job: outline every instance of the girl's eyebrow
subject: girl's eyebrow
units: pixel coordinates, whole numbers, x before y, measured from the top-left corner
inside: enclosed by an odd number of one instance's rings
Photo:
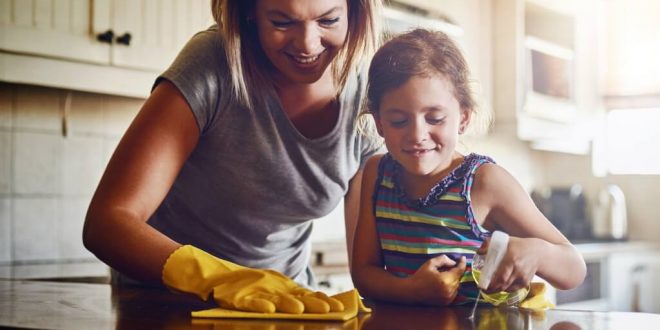
[[[269,16],[279,16],[284,17],[288,19],[293,19],[292,17],[287,14],[287,13],[280,10],[274,9],[275,10],[270,10],[265,13]],[[319,16],[314,19],[318,19],[331,14],[341,9],[341,6],[336,6],[332,8],[323,13]]]
[[[426,110],[430,112],[445,112],[447,108],[441,105],[432,105],[424,108],[424,110]]]

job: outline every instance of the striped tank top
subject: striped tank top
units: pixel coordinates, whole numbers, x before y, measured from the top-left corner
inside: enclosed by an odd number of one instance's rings
[[[467,268],[461,279],[457,296],[451,304],[456,305],[468,303],[477,297],[478,291],[471,274],[472,257],[485,239],[491,234],[476,222],[471,205],[470,192],[476,170],[484,163],[495,163],[491,158],[473,153],[466,156],[461,164],[434,186],[426,197],[418,199],[408,199],[400,180],[403,169],[388,153],[380,161],[373,200],[378,234],[385,268],[389,272],[399,277],[411,276],[428,259],[444,254],[454,260],[459,260],[461,256],[466,256]]]

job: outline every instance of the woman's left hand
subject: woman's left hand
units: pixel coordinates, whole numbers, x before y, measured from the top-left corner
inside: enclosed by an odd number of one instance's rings
[[[509,292],[528,287],[538,268],[539,262],[539,255],[538,250],[541,246],[536,238],[526,238],[510,237],[506,253],[492,278],[486,293],[491,293],[503,291]]]

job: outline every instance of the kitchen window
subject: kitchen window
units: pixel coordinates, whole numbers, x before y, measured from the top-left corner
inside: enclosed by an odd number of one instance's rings
[[[604,119],[602,135],[594,141],[594,172],[603,175],[611,174],[618,175],[660,175],[660,132],[656,129],[660,121],[660,107],[649,107],[651,108],[616,109],[609,110]]]

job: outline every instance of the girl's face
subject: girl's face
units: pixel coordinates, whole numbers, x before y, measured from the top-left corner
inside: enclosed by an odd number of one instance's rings
[[[280,82],[301,83],[310,83],[318,81],[328,69],[334,58],[345,42],[348,28],[347,0],[257,0],[255,10],[255,16],[261,45],[266,55],[278,72],[276,77]]]
[[[376,122],[379,133],[383,136],[388,150],[391,154],[405,169],[409,174],[417,176],[425,176],[438,174],[449,167],[454,157],[459,135],[468,123],[470,118],[470,111],[462,110],[453,92],[453,86],[450,81],[439,75],[429,77],[413,77],[401,86],[384,94],[382,98]]]

